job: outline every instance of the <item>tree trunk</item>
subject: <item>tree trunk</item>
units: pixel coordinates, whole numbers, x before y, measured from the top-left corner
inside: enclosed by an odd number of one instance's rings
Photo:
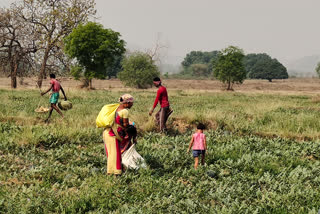
[[[228,80],[228,85],[227,90],[232,90],[231,86],[231,82],[229,81]]]
[[[90,84],[89,81],[89,79],[85,78],[84,79],[83,77],[82,82],[81,88],[88,88]]]
[[[11,88],[15,88],[13,89],[17,88],[17,83],[16,70],[16,66],[14,66],[11,70],[11,75],[10,73],[11,79]]]
[[[269,82],[272,82],[272,79],[268,79]]]
[[[13,70],[13,72],[11,74],[11,87],[13,88],[17,88],[17,76],[18,64],[19,62],[15,59]]]
[[[51,48],[47,47],[45,53],[42,63],[39,75],[38,74],[38,78],[37,83],[39,88],[41,88],[42,84],[42,81],[46,74],[45,72],[46,68],[46,64],[49,57],[49,53],[50,49]]]
[[[89,89],[93,89],[92,84],[92,79],[90,79],[89,82]]]
[[[11,88],[17,88],[17,64],[18,66],[17,60],[15,55],[10,55],[10,70],[11,84]]]
[[[11,88],[15,88],[13,89],[17,88],[17,80],[16,76],[11,75]]]

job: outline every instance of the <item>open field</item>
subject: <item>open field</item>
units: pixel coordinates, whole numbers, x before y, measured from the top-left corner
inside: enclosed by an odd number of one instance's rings
[[[271,83],[266,80],[245,80],[242,85],[234,85],[234,89],[238,92],[253,93],[271,93],[294,94],[320,94],[320,79],[316,78],[292,78],[294,79],[280,80],[274,80]],[[190,80],[168,79],[164,79],[164,85],[166,85],[169,90],[173,90],[210,91],[214,91],[218,92],[223,90],[223,85],[219,81],[213,80]],[[110,80],[93,80],[93,85],[96,89],[115,90],[133,90],[124,87],[120,81],[116,79]],[[36,78],[24,78],[24,85],[18,84],[18,88],[23,89],[36,89]],[[79,88],[81,82],[74,80],[70,78],[61,78],[62,85],[67,88]],[[4,88],[10,89],[10,78],[0,78],[0,88],[6,89]],[[49,80],[43,80],[43,87],[49,87]]]
[[[31,83],[21,90],[0,89],[0,213],[111,213],[196,213],[200,212],[219,213],[317,213],[320,208],[320,99],[317,95],[320,90],[318,79],[308,79],[301,83],[294,80],[269,82],[265,81],[248,81],[234,92],[224,92],[217,86],[211,86],[215,81],[167,81],[170,99],[174,112],[168,122],[169,132],[168,136],[157,135],[153,120],[147,114],[155,96],[155,89],[130,91],[136,100],[131,112],[133,120],[137,123],[139,131],[137,150],[147,160],[148,168],[137,171],[128,171],[119,178],[106,176],[106,160],[100,130],[95,127],[94,121],[99,111],[104,104],[115,102],[120,95],[130,90],[114,80],[108,81],[94,82],[94,87],[106,89],[89,91],[76,89],[76,82],[63,80],[68,97],[74,105],[73,109],[65,113],[66,119],[61,121],[58,114],[54,111],[51,123],[47,125],[43,121],[46,116],[33,111],[40,105],[47,105],[48,97],[40,97],[39,92]],[[207,165],[196,171],[192,170],[193,158],[186,151],[195,124],[201,121],[207,125],[208,150]],[[265,87],[265,84],[277,85],[278,89]],[[105,83],[116,82],[110,87]],[[264,88],[254,90],[259,85]],[[7,88],[1,81],[2,88]],[[290,85],[294,91],[289,90]]]
[[[183,133],[193,128],[193,125],[200,121],[204,123],[211,129],[222,128],[231,132],[244,135],[251,134],[269,137],[280,137],[299,140],[315,140],[320,138],[320,96],[316,95],[286,95],[274,93],[255,93],[198,91],[192,90],[171,90],[169,93],[171,106],[174,108],[174,114],[169,122],[169,126],[173,132],[176,130],[181,133]],[[48,105],[48,97],[41,97],[37,89],[31,90],[2,90],[0,96],[2,101],[0,104],[1,110],[0,117],[0,121],[5,122],[13,122],[20,125],[29,126],[38,124],[43,125],[43,119],[46,117],[33,111],[40,105],[44,106]],[[75,107],[72,111],[66,113],[67,117],[63,124],[68,126],[72,123],[77,125],[73,128],[93,126],[96,116],[101,108],[104,104],[116,102],[118,97],[122,94],[128,92],[128,89],[112,90],[92,90],[90,91],[70,88],[66,90],[68,98],[74,103]],[[148,110],[152,106],[155,95],[155,90],[134,90],[130,92],[136,99],[135,106],[132,110],[132,116],[139,126],[140,131],[145,132],[154,131],[155,127],[153,121],[148,115]],[[59,117],[54,114],[53,121],[59,121]]]

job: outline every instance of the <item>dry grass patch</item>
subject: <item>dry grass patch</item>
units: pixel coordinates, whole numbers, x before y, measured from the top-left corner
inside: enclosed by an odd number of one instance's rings
[[[313,103],[320,103],[320,96],[313,96],[312,99],[311,99]]]

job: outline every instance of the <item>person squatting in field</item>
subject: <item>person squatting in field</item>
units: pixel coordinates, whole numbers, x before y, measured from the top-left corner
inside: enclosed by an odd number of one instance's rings
[[[116,111],[115,120],[111,128],[106,128],[103,132],[103,140],[105,145],[105,149],[107,157],[107,174],[121,175],[122,173],[121,155],[124,151],[130,147],[132,138],[134,144],[136,141],[136,130],[133,124],[129,124],[129,109],[133,106],[134,98],[129,94],[123,94],[119,99],[120,104]]]
[[[193,134],[187,152],[188,154],[192,146],[192,151],[195,162],[194,164],[194,168],[197,169],[199,161],[199,156],[201,156],[201,164],[204,165],[206,152],[207,150],[206,140],[206,136],[203,132],[205,128],[204,124],[200,123],[197,125],[197,129],[196,133]]]
[[[55,74],[50,74],[50,87],[46,91],[41,93],[41,96],[45,95],[47,93],[51,90],[50,103],[51,104],[48,117],[45,121],[46,122],[48,122],[52,114],[53,109],[54,109],[60,114],[62,118],[64,117],[63,113],[60,111],[56,104],[58,103],[59,97],[59,91],[61,90],[64,96],[64,100],[67,100],[67,98],[63,89],[59,81],[55,79]]]
[[[153,80],[153,84],[158,88],[157,93],[157,95],[155,99],[154,104],[149,113],[150,117],[151,116],[159,101],[160,105],[160,110],[156,113],[155,118],[161,132],[167,131],[166,130],[166,123],[168,118],[171,114],[173,111],[170,107],[169,101],[168,100],[168,96],[166,88],[161,84],[161,81],[159,77],[155,77]]]

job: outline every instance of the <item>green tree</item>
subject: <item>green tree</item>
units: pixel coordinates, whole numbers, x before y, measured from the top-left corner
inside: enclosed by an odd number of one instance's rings
[[[85,81],[91,89],[92,87],[92,78],[104,79],[113,68],[117,64],[119,59],[125,51],[125,42],[120,39],[120,34],[109,29],[104,29],[102,25],[92,22],[90,22],[85,25],[80,25],[71,32],[64,40],[65,44],[65,51],[71,58],[76,59],[79,65],[74,68],[72,73],[75,77],[84,76]]]
[[[317,66],[315,70],[319,77],[320,79],[320,61],[317,65]]]
[[[288,77],[287,69],[276,59],[273,59],[268,55],[264,53],[262,54],[249,54],[245,56],[244,61],[245,66],[247,74],[248,77],[252,79],[266,79],[272,82],[272,79],[287,79]]]
[[[192,64],[190,67],[190,69],[192,73],[193,76],[209,76],[211,72],[210,71],[207,64]]]
[[[119,56],[115,56],[115,59],[113,63],[109,66],[108,67],[106,72],[106,76],[110,79],[112,77],[117,77],[117,75],[122,69],[122,65],[121,63],[124,57],[123,55]]]
[[[193,73],[193,69],[191,66],[195,64],[200,64],[207,65],[208,69],[208,70],[211,74],[214,64],[214,63],[217,59],[219,52],[219,51],[206,52],[198,51],[190,51],[192,52],[188,53],[181,64],[183,67],[183,69],[182,74],[185,75],[198,76],[197,74]]]
[[[232,86],[234,83],[238,83],[242,84],[246,77],[246,73],[245,68],[243,62],[244,55],[243,50],[238,48],[234,46],[230,46],[220,52],[218,58],[218,60],[213,71],[214,77],[223,82],[223,83],[227,83],[227,90],[232,90]]]
[[[154,62],[150,57],[149,55],[141,52],[136,52],[131,55],[127,57],[124,59],[122,64],[123,70],[117,74],[119,78],[126,86],[132,87],[139,88],[141,89],[151,87],[153,83],[153,78],[160,75],[160,73],[157,67],[154,63]]]
[[[208,68],[211,73],[215,68],[216,65],[218,61],[219,52],[217,51],[216,50],[216,54],[212,56],[210,62],[208,64]]]

